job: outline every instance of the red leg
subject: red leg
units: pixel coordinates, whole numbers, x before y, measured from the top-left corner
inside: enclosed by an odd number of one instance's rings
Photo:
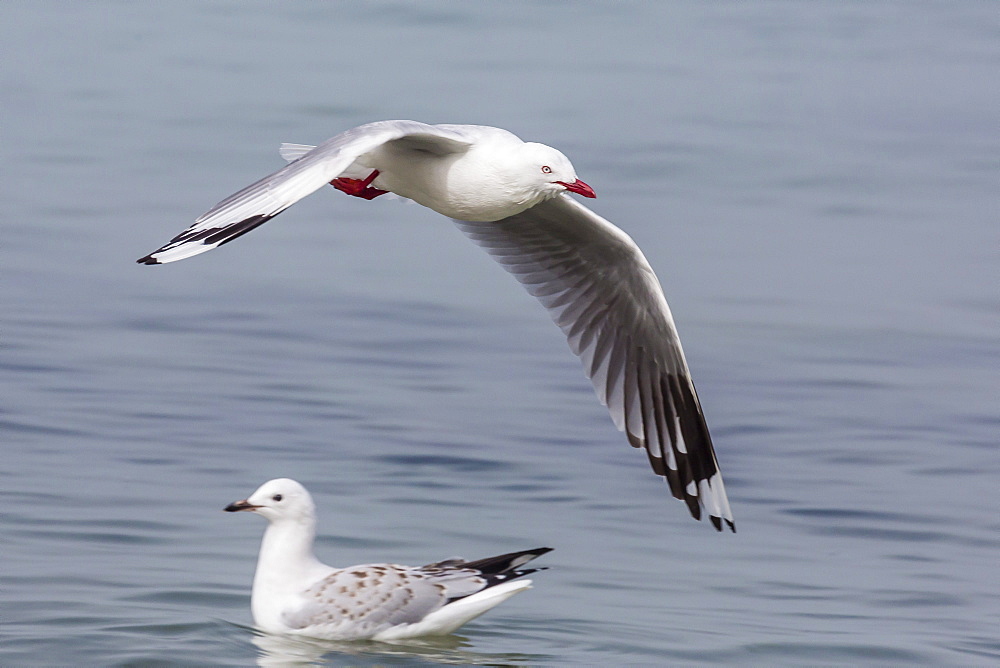
[[[363,180],[341,177],[334,179],[330,182],[335,188],[349,195],[359,197],[367,200],[371,200],[383,194],[386,194],[388,191],[369,186],[379,174],[379,170],[374,170],[371,174]]]

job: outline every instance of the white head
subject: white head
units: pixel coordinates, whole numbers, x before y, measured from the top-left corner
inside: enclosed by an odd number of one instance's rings
[[[522,184],[552,197],[564,191],[570,191],[589,198],[595,198],[596,194],[592,188],[578,178],[572,164],[563,153],[547,145],[533,142],[527,142],[522,145],[523,169],[518,175]]]
[[[229,504],[224,510],[229,512],[246,511],[255,512],[272,522],[281,521],[310,522],[315,521],[315,506],[310,494],[301,484],[294,480],[286,478],[281,478],[267,481],[246,499]]]

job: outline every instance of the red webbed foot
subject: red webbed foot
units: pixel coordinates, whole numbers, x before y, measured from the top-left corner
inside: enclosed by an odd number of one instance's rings
[[[371,174],[363,180],[344,177],[335,178],[329,183],[337,189],[349,195],[369,200],[387,193],[388,191],[369,186],[379,174],[379,170],[374,170]]]

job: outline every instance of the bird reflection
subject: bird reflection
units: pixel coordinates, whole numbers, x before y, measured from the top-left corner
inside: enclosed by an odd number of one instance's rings
[[[405,657],[419,661],[450,665],[522,665],[538,663],[539,657],[533,655],[516,653],[478,653],[464,648],[471,647],[470,641],[465,637],[457,635],[430,637],[393,642],[320,640],[297,636],[269,634],[252,629],[251,641],[258,649],[257,665],[263,667],[327,665],[333,655],[364,657]]]

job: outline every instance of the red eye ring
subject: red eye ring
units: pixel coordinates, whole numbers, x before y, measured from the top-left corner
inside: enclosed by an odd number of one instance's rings
[[[553,173],[551,167],[547,166],[542,166],[541,169],[542,173],[547,174]]]

